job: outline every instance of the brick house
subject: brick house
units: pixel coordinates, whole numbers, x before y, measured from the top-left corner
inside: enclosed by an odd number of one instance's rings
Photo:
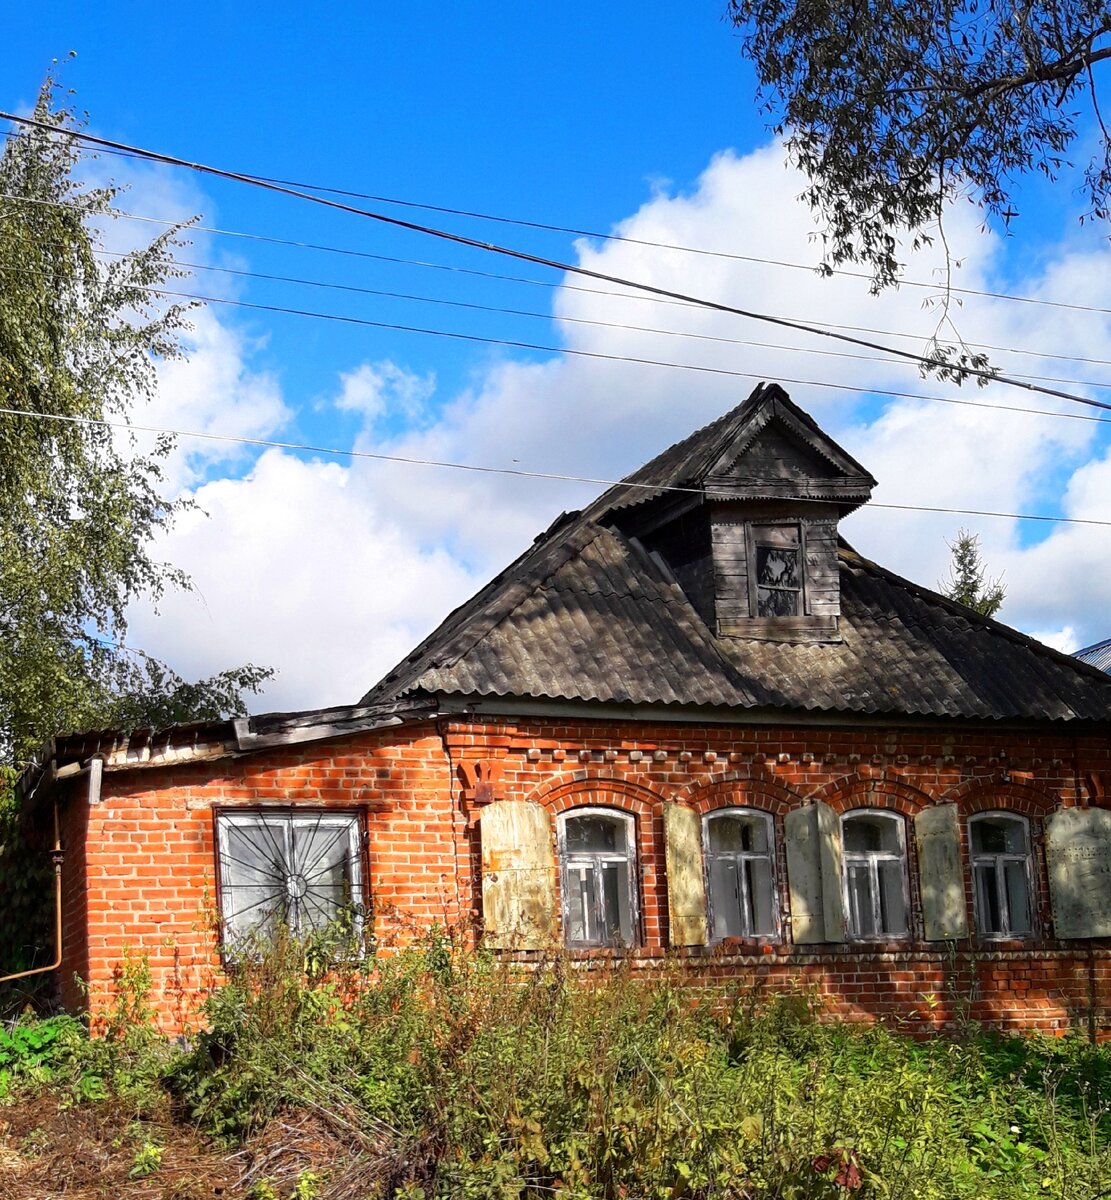
[[[62,995],[67,1005],[102,1010],[125,950],[148,955],[165,1027],[182,1028],[237,940],[279,920],[306,931],[350,913],[385,947],[434,922],[469,925],[502,953],[528,959],[558,944],[585,964],[617,956],[650,971],[669,953],[695,984],[812,985],[840,1015],[942,1026],[960,1011],[1004,1027],[1111,1032],[1111,677],[864,560],[838,536],[838,520],[867,501],[875,481],[775,385],[762,385],[742,405],[663,453],[580,512],[563,515],[518,559],[452,615],[354,707],[135,731],[58,736],[20,782],[27,814],[44,822],[56,805],[65,841]]]

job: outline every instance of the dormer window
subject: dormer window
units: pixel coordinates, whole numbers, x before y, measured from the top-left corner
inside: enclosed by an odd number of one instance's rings
[[[760,617],[793,617],[803,614],[803,560],[800,528],[798,524],[751,525],[752,545],[752,560],[756,566],[751,580],[755,594],[751,608],[752,615]]]
[[[795,643],[840,642],[840,583],[838,521],[867,501],[876,481],[825,434],[775,385],[758,388],[745,404],[672,449],[637,474],[638,487],[645,486],[640,476],[658,478],[659,495],[624,496],[612,512],[621,530],[636,537],[669,570],[699,616],[716,638]]]
[[[837,641],[840,604],[836,532],[837,509],[832,504],[768,501],[763,503],[719,502],[712,507],[710,516],[714,620],[718,636],[790,642]]]

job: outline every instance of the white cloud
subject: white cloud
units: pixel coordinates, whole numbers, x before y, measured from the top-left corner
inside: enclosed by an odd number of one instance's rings
[[[335,463],[303,461],[279,450],[266,451],[245,478],[213,481],[199,488],[195,497],[203,510],[185,514],[160,550],[194,579],[196,591],[166,596],[157,615],[144,605],[132,614],[131,640],[167,657],[185,676],[198,677],[247,661],[279,667],[280,676],[267,690],[266,707],[297,708],[355,702],[384,669],[407,654],[418,634],[431,628],[447,609],[465,599],[479,582],[440,548],[421,549],[391,515],[387,504],[370,504],[351,487],[350,469]]]
[[[288,423],[292,415],[282,397],[280,383],[274,372],[253,369],[253,359],[267,346],[265,337],[246,332],[229,310],[218,304],[190,309],[180,342],[185,358],[157,362],[157,389],[151,400],[131,413],[134,424],[211,434],[208,439],[181,438],[164,463],[165,491],[172,497],[204,480],[215,469],[243,468],[253,452],[222,437],[270,437]],[[125,216],[98,221],[105,264],[145,247],[171,227],[207,210],[208,220],[214,220],[213,202],[200,191],[190,176],[159,165],[119,159],[95,158],[83,161],[78,172],[90,186],[120,186],[113,208]],[[235,298],[235,284],[226,276],[205,271],[206,266],[234,265],[237,260],[224,257],[209,233],[187,228],[176,236],[181,244],[169,250],[176,262],[196,267],[197,275],[169,279],[164,286],[172,292],[199,293],[220,298]],[[165,296],[152,301],[155,309],[189,301],[181,296]],[[133,441],[140,450],[149,451],[156,441],[153,435],[138,434]],[[120,435],[119,444],[126,444],[127,435]]]
[[[469,388],[432,409],[434,378],[415,361],[366,363],[343,373],[323,362],[318,393],[333,389],[335,407],[362,418],[354,448],[418,458],[600,478],[618,477],[746,396],[759,378],[777,379],[879,479],[876,502],[1009,512],[1043,511],[1061,497],[1068,513],[1105,517],[1111,470],[1091,423],[932,402],[927,396],[1064,411],[1065,403],[1001,389],[956,389],[867,350],[707,310],[598,293],[620,289],[571,277],[555,297],[554,309],[568,348],[596,354],[696,364],[735,376],[573,356],[527,364],[505,357],[486,364]],[[135,637],[188,673],[203,674],[249,658],[283,671],[261,706],[302,706],[352,701],[481,581],[506,564],[562,509],[581,506],[598,486],[360,460],[341,467],[269,452],[244,479],[203,482],[195,494],[212,519],[189,518],[164,544],[165,557],[192,573],[205,600],[171,598],[158,621],[137,612]],[[1097,640],[1111,596],[1111,531],[1066,526],[1031,544],[1013,522],[872,508],[846,522],[845,534],[866,554],[930,586],[947,574],[950,541],[962,525],[979,533],[989,573],[1004,572],[1009,594],[1002,617],[1061,645]],[[580,260],[591,269],[786,317],[884,331],[857,336],[920,349],[938,319],[921,305],[928,292],[908,287],[873,298],[864,280],[785,269],[770,262],[694,255],[626,242],[579,245]],[[803,186],[773,146],[744,157],[718,155],[688,195],[656,194],[617,231],[647,242],[684,244],[785,262],[815,262],[811,215],[794,200]],[[968,299],[954,315],[966,340],[1015,349],[995,357],[1007,371],[1080,378],[1094,369],[1078,360],[1103,356],[1111,326],[1102,314]],[[263,429],[286,419],[275,381],[249,373],[250,344],[223,342],[214,334],[208,350],[228,354],[223,371],[210,364],[207,388],[184,367],[165,402],[221,428]],[[1082,254],[1070,247],[1024,281],[1021,291],[1111,306],[1107,251]],[[953,211],[947,235],[963,265],[959,284],[991,292],[1007,248],[962,209]],[[938,247],[913,255],[907,277],[934,280],[941,260]],[[859,399],[867,389],[889,389],[918,398]],[[686,339],[613,326],[651,327],[700,335]],[[1039,359],[1036,349],[1070,357]]]
[[[1081,648],[1081,644],[1077,636],[1076,630],[1070,625],[1066,625],[1062,628],[1053,630],[1031,631],[1030,636],[1043,643],[1063,653],[1072,654]]]
[[[421,416],[427,401],[432,397],[436,386],[434,372],[419,376],[400,367],[391,361],[386,360],[376,363],[365,363],[350,371],[340,373],[340,391],[335,403],[338,410],[360,414],[370,424],[388,412],[412,421]]]
[[[284,401],[278,379],[272,372],[251,370],[249,364],[260,343],[205,307],[191,313],[191,329],[183,338],[186,359],[159,363],[157,393],[136,423],[213,435],[210,439],[180,438],[166,465],[167,483],[172,495],[195,485],[218,467],[225,469],[249,460],[250,448],[220,438],[263,438],[272,436],[290,420],[292,414]]]

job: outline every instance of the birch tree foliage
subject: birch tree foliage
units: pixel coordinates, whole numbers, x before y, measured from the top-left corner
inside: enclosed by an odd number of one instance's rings
[[[180,357],[188,310],[151,292],[185,273],[173,261],[185,229],[169,228],[147,245],[128,253],[106,254],[105,233],[114,218],[115,186],[87,186],[81,179],[81,151],[63,132],[79,124],[70,108],[56,104],[58,86],[48,77],[33,114],[53,132],[27,128],[9,136],[0,151],[0,410],[0,548],[0,758],[17,763],[50,733],[111,722],[126,713],[137,724],[144,708],[186,716],[189,702],[207,717],[217,705],[242,711],[242,687],[253,691],[270,672],[247,666],[214,678],[212,688],[189,684],[125,643],[127,605],[139,596],[158,598],[166,588],[189,585],[182,573],[152,556],[152,538],[169,527],[183,503],[164,499],[162,465],[173,443],[164,437],[146,452],[127,433],[95,422],[124,424],[155,393],[157,361]]]
[[[1031,172],[1068,182],[1084,196],[1085,217],[1107,222],[1111,202],[1111,105],[1101,107],[1100,90],[1111,85],[1111,9],[1105,0],[919,0],[729,0],[728,13],[753,64],[770,125],[809,180],[804,196],[823,221],[823,265],[827,271],[844,263],[863,263],[872,273],[874,291],[897,281],[900,272],[898,236],[906,233],[915,249],[944,233],[944,206],[955,197],[967,197],[998,225],[1013,228],[1018,217],[1014,185]]]

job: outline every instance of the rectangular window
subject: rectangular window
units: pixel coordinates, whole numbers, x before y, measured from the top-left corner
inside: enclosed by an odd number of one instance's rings
[[[566,943],[571,947],[604,947],[631,946],[635,944],[635,858],[633,817],[616,812],[592,808],[571,811],[560,816],[561,874]]]
[[[298,937],[342,924],[356,934],[361,925],[363,903],[358,817],[354,814],[332,813],[321,810],[273,811],[217,813],[217,835],[220,871],[220,910],[225,942],[232,943],[271,935],[282,925]]]
[[[772,822],[769,815],[755,810],[729,808],[713,813],[704,818],[704,840],[713,938],[717,940],[727,937],[774,937],[778,934],[774,889]]]
[[[803,563],[800,529],[797,524],[752,525],[753,561],[751,565],[755,581],[755,615],[761,617],[783,617],[802,615]]]
[[[844,863],[844,895],[849,937],[861,940],[908,936],[909,928],[905,840],[902,818],[894,814],[873,810],[856,810],[842,816],[842,839]]]
[[[1031,871],[1027,825],[1024,817],[1004,812],[987,812],[969,818],[969,835],[974,885],[974,901],[978,933],[987,937],[1029,937],[1033,931],[1033,918],[1031,902]]]

